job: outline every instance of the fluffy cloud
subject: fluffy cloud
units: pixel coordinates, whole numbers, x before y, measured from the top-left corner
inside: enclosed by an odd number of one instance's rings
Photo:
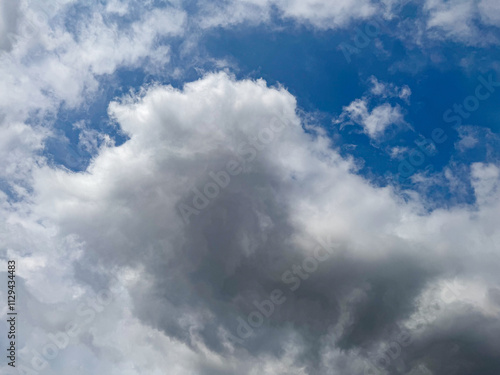
[[[29,171],[44,148],[48,137],[57,137],[52,126],[60,108],[78,109],[86,102],[91,102],[94,95],[99,92],[101,82],[121,68],[133,69],[141,66],[152,69],[168,64],[171,55],[168,44],[159,44],[157,40],[179,36],[184,32],[185,12],[175,7],[156,9],[144,8],[136,20],[128,21],[111,17],[109,12],[123,14],[116,3],[109,4],[110,9],[98,5],[87,12],[81,12],[75,15],[70,12],[75,3],[70,1],[56,1],[43,7],[21,2],[5,1],[0,6],[0,49],[5,49],[0,56],[0,74],[3,78],[0,93],[0,131],[4,145],[0,150],[3,162],[0,175],[9,189],[22,196],[26,183],[20,182],[21,178],[29,180]],[[66,22],[70,22],[75,30],[68,30]],[[93,138],[102,138],[106,135],[94,134]],[[87,140],[89,135],[81,134]]]
[[[404,124],[404,117],[399,106],[394,107],[389,104],[384,104],[376,107],[369,111],[367,107],[367,103],[360,99],[357,99],[348,106],[344,108],[344,114],[354,122],[359,125],[363,126],[365,133],[372,138],[376,138],[383,134],[388,126]]]
[[[96,91],[101,76],[111,74],[121,67],[135,68],[138,63],[144,63],[148,60],[158,64],[169,63],[169,46],[158,46],[156,42],[158,38],[180,35],[184,32],[185,13],[175,8],[145,10],[136,21],[130,23],[118,22],[108,16],[104,9],[94,8],[90,14],[83,13],[79,18],[71,20],[76,30],[72,34],[63,23],[70,17],[66,14],[67,8],[59,4],[60,8],[54,8],[55,15],[45,14],[29,9],[19,23],[14,49],[9,55],[2,56],[0,67],[3,76],[10,77],[5,83],[7,89],[3,91],[1,108],[9,108],[12,113],[21,103],[26,107],[18,111],[27,112],[34,109],[54,110],[62,102],[71,107],[79,106],[87,95]]]
[[[27,315],[25,364],[49,341],[47,334],[62,330],[69,320],[81,321],[81,331],[49,366],[61,374],[76,360],[82,373],[138,374],[171,372],[178,374],[326,374],[340,372],[366,375],[377,366],[388,373],[414,373],[423,366],[435,373],[463,374],[463,364],[471,372],[494,373],[500,369],[496,356],[500,327],[494,318],[498,312],[498,226],[498,167],[480,164],[474,165],[473,182],[478,199],[475,206],[426,212],[418,196],[404,200],[391,187],[377,188],[355,174],[351,162],[341,158],[320,128],[303,128],[294,97],[281,87],[268,87],[264,81],[239,81],[221,72],[187,84],[180,90],[167,86],[153,86],[109,105],[109,114],[131,138],[120,146],[103,145],[86,172],[76,173],[44,165],[34,168],[30,198],[17,203],[2,201],[2,211],[11,213],[2,233],[8,257],[19,258],[24,300],[36,308],[36,314]],[[249,336],[237,334],[264,300],[268,314]],[[83,302],[105,288],[112,289],[113,302],[97,305],[93,319],[84,314],[96,302]],[[187,221],[180,210],[183,205],[195,208],[194,199],[202,193],[205,197]],[[286,300],[269,309],[270,294],[278,289]],[[492,332],[478,344],[477,332]],[[26,248],[25,232],[33,245]],[[446,355],[448,368],[440,368]]]
[[[408,100],[411,94],[411,90],[408,86],[398,87],[393,84],[381,82],[372,76],[369,80],[372,86],[367,94],[361,98],[355,100],[347,106],[344,107],[342,112],[338,118],[334,120],[334,124],[340,124],[341,128],[345,126],[357,124],[362,126],[364,131],[372,140],[377,140],[383,137],[387,129],[392,126],[396,126],[399,128],[402,126],[409,126],[404,119],[404,113],[402,107],[398,104],[394,105],[388,102],[377,105],[370,104],[374,99],[381,100],[386,100],[389,98],[397,98],[402,100],[408,104]]]

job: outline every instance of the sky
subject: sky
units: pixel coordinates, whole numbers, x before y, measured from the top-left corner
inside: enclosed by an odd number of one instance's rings
[[[0,0],[0,341],[2,374],[217,375],[498,375],[500,371],[500,59],[500,3],[496,0],[144,0]],[[15,326],[12,322],[7,297],[15,292]]]

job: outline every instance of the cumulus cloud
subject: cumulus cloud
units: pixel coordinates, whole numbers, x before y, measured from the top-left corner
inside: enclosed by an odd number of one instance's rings
[[[372,86],[366,95],[359,99],[355,100],[345,107],[339,117],[333,120],[335,124],[339,124],[341,128],[354,124],[362,126],[364,133],[374,140],[382,138],[389,127],[394,126],[400,128],[403,126],[409,126],[404,119],[404,112],[402,108],[398,103],[394,105],[389,102],[384,102],[378,105],[373,105],[371,101],[378,100],[388,100],[388,98],[397,98],[402,100],[408,104],[411,91],[407,85],[399,87],[391,83],[380,82],[373,75],[369,80]]]
[[[493,165],[476,164],[473,175],[477,200],[476,206],[426,212],[418,196],[404,200],[391,187],[377,188],[353,172],[353,163],[340,157],[322,129],[309,126],[307,130],[297,113],[296,99],[282,87],[268,87],[265,81],[238,80],[222,72],[186,84],[181,90],[168,86],[153,86],[109,104],[109,114],[130,137],[122,146],[103,145],[86,172],[76,173],[42,164],[34,169],[29,199],[15,203],[2,199],[2,212],[11,212],[9,225],[3,226],[4,257],[19,259],[24,300],[36,308],[36,314],[28,314],[22,361],[28,367],[34,357],[32,350],[41,351],[50,340],[48,334],[63,330],[68,321],[78,321],[81,330],[43,371],[63,372],[76,361],[79,373],[137,374],[170,372],[178,374],[324,374],[340,372],[366,374],[377,371],[414,373],[424,367],[433,373],[464,374],[463,363],[472,372],[494,373],[500,369],[495,352],[500,328],[493,317],[498,315],[498,227],[498,169]],[[96,304],[96,294],[103,303],[103,288],[111,290],[112,302]],[[186,221],[181,212],[182,204],[197,209]],[[486,339],[477,345],[479,332],[490,332]],[[481,299],[471,298],[478,289],[485,296]],[[201,193],[208,204],[195,204]],[[443,355],[451,367],[441,368]]]
[[[51,122],[61,107],[77,108],[99,90],[101,79],[123,68],[161,68],[170,62],[170,40],[202,28],[271,21],[276,16],[324,30],[341,27],[381,12],[372,1],[319,1],[246,0],[199,4],[199,12],[191,19],[176,1],[160,9],[145,8],[130,18],[135,2],[113,1],[71,14],[72,1],[57,2],[41,17],[25,3],[2,2],[0,13],[0,48],[10,53],[0,55],[1,92],[0,180],[9,186],[0,195],[1,270],[6,270],[6,259],[18,259],[18,284],[23,323],[19,347],[20,364],[27,373],[51,373],[164,374],[327,374],[416,373],[423,371],[455,375],[470,373],[497,374],[500,369],[498,359],[499,315],[499,171],[495,157],[471,166],[470,176],[475,202],[466,206],[430,211],[424,197],[390,187],[376,187],[355,173],[355,162],[341,157],[324,130],[302,121],[294,96],[281,86],[269,87],[264,80],[239,80],[226,73],[212,73],[178,88],[153,84],[114,101],[108,107],[109,116],[129,139],[119,146],[104,134],[77,123],[79,145],[94,156],[87,170],[75,172],[52,165],[40,154],[52,133]],[[373,141],[383,137],[391,126],[407,126],[400,102],[408,104],[411,90],[371,78],[368,94],[346,106],[337,123],[357,123]],[[496,25],[494,2],[482,0],[476,6],[464,0],[453,10],[446,2],[428,0],[429,31],[444,32],[447,37],[465,40],[475,31],[469,11],[489,25]],[[456,147],[465,150],[474,145],[466,130]],[[6,306],[2,307],[0,333],[6,337]],[[392,148],[394,158],[406,150]],[[487,151],[494,156],[495,143]]]

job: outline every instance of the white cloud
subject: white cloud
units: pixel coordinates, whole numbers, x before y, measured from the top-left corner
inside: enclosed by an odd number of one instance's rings
[[[355,1],[351,0],[340,0],[333,3],[325,0],[294,0],[290,1],[278,0],[252,0],[236,1],[232,0],[216,4],[209,2],[203,5],[203,15],[201,23],[202,27],[228,26],[244,22],[256,24],[270,21],[273,9],[277,9],[279,16],[285,19],[293,20],[301,24],[309,25],[321,29],[333,29],[346,26],[353,20],[367,19],[377,13],[377,5],[370,0]]]
[[[500,171],[497,166],[490,164],[486,165],[482,163],[474,163],[471,168],[471,172],[473,185],[476,196],[479,202],[483,204],[494,201],[497,197],[498,193],[498,183],[500,176]]]
[[[5,77],[3,81],[4,89],[0,94],[0,109],[22,122],[30,111],[40,110],[44,113],[54,113],[63,102],[70,107],[77,107],[99,88],[99,81],[102,76],[112,74],[120,67],[134,68],[140,64],[145,65],[163,66],[169,62],[170,55],[168,45],[157,46],[158,38],[178,36],[184,32],[186,17],[185,12],[174,7],[149,10],[145,10],[136,21],[128,24],[110,20],[102,7],[94,7],[89,14],[81,13],[81,17],[71,20],[75,33],[70,33],[65,27],[67,4],[56,2],[47,9],[30,8],[23,4],[27,11],[19,18],[11,53],[0,56],[0,74]]]
[[[440,38],[444,37],[471,44],[481,44],[498,43],[499,41],[495,35],[479,29],[479,25],[487,25],[500,27],[500,17],[497,17],[498,11],[498,2],[490,0],[462,0],[454,2],[450,2],[442,0],[427,0],[424,5],[424,10],[428,11],[427,27],[433,36]]]
[[[385,104],[374,108],[371,112],[367,117],[363,119],[363,123],[365,130],[371,137],[375,137],[379,134],[384,132],[387,127],[394,124],[399,124],[404,123],[404,117],[399,106],[394,107],[389,104]]]
[[[472,132],[469,132],[463,129],[459,129],[459,132],[460,140],[456,142],[455,147],[457,149],[463,152],[468,149],[474,148],[478,143],[479,142]]]
[[[499,40],[495,33],[486,32],[483,26],[500,26],[500,17],[497,17],[499,4],[494,0],[462,0],[451,2],[444,0],[427,0],[421,4],[423,11],[423,17],[410,20],[400,13],[408,1],[398,3],[392,0],[385,0],[381,2],[370,0],[345,0],[332,2],[324,0],[294,0],[290,1],[280,0],[247,0],[241,1],[227,0],[222,2],[204,2],[201,6],[202,11],[198,16],[198,21],[202,28],[210,28],[219,26],[230,27],[243,23],[247,23],[255,25],[263,23],[271,24],[273,15],[321,30],[344,28],[349,26],[353,22],[363,20],[369,20],[377,17],[395,21],[395,32],[394,36],[409,40],[420,45],[426,45],[425,38],[434,39],[449,39],[473,45],[497,44]]]
[[[471,22],[472,22],[471,15],[473,13],[474,5],[472,1],[467,0],[456,3],[445,2],[441,0],[428,0],[425,4],[425,9],[431,13],[427,24],[429,28],[438,27],[444,30],[451,37],[461,38],[468,37],[473,32]]]
[[[129,5],[128,1],[116,0],[111,0],[107,2],[106,7],[106,11],[110,13],[114,13],[120,16],[123,16],[129,12]]]
[[[366,99],[357,99],[347,106],[343,108],[343,112],[338,120],[335,121],[338,123],[345,123],[347,119],[347,125],[351,122],[362,126],[366,134],[372,139],[376,139],[382,136],[387,128],[392,125],[401,125],[405,124],[404,117],[400,105],[392,106],[389,102],[375,107],[370,111]]]
[[[19,182],[30,178],[31,169],[35,163],[36,157],[36,153],[43,149],[43,140],[46,135],[43,129],[34,128],[19,122],[14,122],[2,121],[0,129],[0,158],[2,162],[0,169],[0,178],[9,179],[13,182]]]
[[[499,157],[499,151],[500,137],[495,133],[491,129],[479,126],[464,125],[457,128],[459,138],[455,143],[455,149],[465,154],[471,151],[483,154],[484,158],[483,162],[490,163],[496,163]]]
[[[295,0],[289,1],[279,0],[275,2],[285,17],[292,18],[304,23],[308,23],[322,29],[329,29],[347,25],[353,20],[360,19],[366,19],[374,15],[377,11],[377,7],[372,1],[368,0],[355,1],[351,0],[342,0],[333,2],[322,0]]]
[[[399,87],[391,83],[387,83],[379,81],[375,76],[371,76],[369,80],[372,85],[372,87],[370,91],[372,95],[379,96],[384,98],[391,97],[397,97],[403,100],[408,103],[409,98],[411,95],[411,89],[406,85]]]
[[[342,113],[333,122],[342,128],[348,125],[358,124],[362,126],[364,133],[368,135],[372,140],[380,140],[388,128],[392,126],[409,126],[404,119],[404,115],[402,107],[398,104],[394,105],[388,102],[383,102],[389,98],[397,98],[409,105],[409,98],[411,94],[411,89],[406,85],[399,87],[392,83],[387,83],[379,81],[376,77],[372,76],[368,80],[371,86],[367,93],[361,98],[355,100],[348,105],[344,107]],[[376,105],[371,104],[376,100],[383,103]]]
[[[0,74],[2,78],[2,89],[0,93],[0,110],[3,126],[0,130],[3,140],[8,142],[0,151],[4,157],[0,177],[10,178],[10,185],[21,177],[26,178],[37,154],[43,149],[46,138],[52,135],[52,122],[61,105],[71,108],[77,108],[91,98],[98,91],[102,76],[113,74],[119,68],[144,66],[152,68],[163,67],[170,61],[170,51],[168,45],[157,46],[157,38],[179,36],[184,32],[186,13],[176,8],[146,10],[133,24],[119,24],[106,18],[104,9],[99,7],[93,8],[89,15],[82,13],[80,18],[72,20],[72,25],[76,30],[75,34],[69,33],[64,24],[66,10],[71,2],[56,1],[45,7],[30,6],[26,1],[19,4],[7,1],[0,6],[0,36],[9,38],[9,46],[4,46],[5,39],[0,40],[0,48],[6,48],[11,50],[0,55]],[[29,119],[38,126],[24,124]],[[88,134],[81,136],[89,140]],[[94,138],[105,137],[94,134]],[[20,189],[16,184],[12,189]]]

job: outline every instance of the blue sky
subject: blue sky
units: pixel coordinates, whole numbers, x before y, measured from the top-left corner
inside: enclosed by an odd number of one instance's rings
[[[500,230],[500,106],[500,7],[497,0],[423,1],[365,0],[235,0],[213,1],[57,0],[48,5],[29,0],[0,2],[0,274],[6,280],[9,260],[17,263],[18,323],[15,359],[0,363],[0,372],[8,374],[74,374],[279,375],[458,375],[499,373],[500,321]],[[0,309],[0,349],[7,350],[7,309]],[[8,300],[2,288],[0,301]]]

